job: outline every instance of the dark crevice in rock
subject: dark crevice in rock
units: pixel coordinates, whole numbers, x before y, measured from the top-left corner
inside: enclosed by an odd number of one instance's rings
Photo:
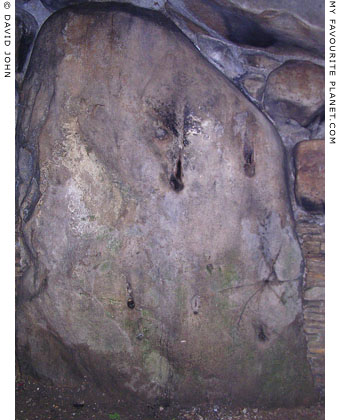
[[[320,203],[315,203],[306,197],[301,197],[300,202],[298,202],[306,211],[313,212],[320,212],[324,213],[325,211],[325,204],[324,202],[319,204]]]
[[[20,235],[21,244],[24,250],[27,266],[18,278],[16,288],[17,286],[16,306],[19,307],[23,301],[27,301],[31,302],[45,292],[48,286],[48,278],[45,272],[40,268],[37,254],[33,245],[32,234],[28,237],[22,229]],[[31,269],[32,277],[31,281],[27,281],[27,275],[28,277]],[[22,222],[19,219],[19,224]]]
[[[315,115],[314,119],[312,119],[311,123],[309,125],[313,123],[317,120],[319,123],[319,124],[325,121],[325,105],[323,105],[317,112]]]
[[[249,141],[246,140],[244,144],[243,152],[244,162],[245,160],[244,167],[244,171],[247,177],[253,177],[255,174],[254,150],[252,146]]]
[[[200,296],[196,295],[192,298],[191,304],[192,308],[194,314],[197,315],[199,312],[200,300]]]
[[[129,309],[134,309],[135,307],[135,303],[133,295],[133,293],[131,285],[129,281],[126,281],[126,286],[128,297],[127,301],[127,305]]]
[[[323,105],[322,107],[306,128],[310,131],[311,135],[311,139],[317,139],[320,129],[322,130],[322,126],[324,125],[325,121],[325,108]],[[324,138],[324,135],[322,135],[321,138]]]
[[[39,188],[39,183],[35,175],[31,180],[31,181],[27,190],[27,192],[23,200],[23,203],[21,203],[22,214],[22,218],[25,223],[27,223],[30,219],[31,218],[37,204],[40,199],[41,195]]]
[[[172,174],[170,178],[170,184],[174,191],[179,192],[183,190],[184,188],[184,184],[182,180],[182,164],[180,156],[176,164],[175,173]]]
[[[20,122],[22,127],[30,127],[34,108],[37,98],[41,89],[41,83],[37,84],[33,84],[34,87],[32,111],[28,113],[25,109],[26,108],[20,109],[18,117],[19,127],[16,134],[16,169],[17,173],[16,184],[16,216],[21,216],[22,220],[26,223],[30,220],[39,201],[41,196],[40,187],[39,149],[38,144],[38,139],[42,128],[49,114],[52,102],[55,96],[54,85],[49,92],[50,97],[44,111],[41,119],[37,125],[30,133],[30,138],[26,137],[25,128],[20,128]],[[26,190],[23,195],[21,202],[19,202],[20,194],[20,187],[24,182],[20,173],[19,165],[20,153],[21,150],[25,150],[31,155],[29,171],[29,181],[26,179]],[[27,119],[28,121],[27,125],[22,123]]]
[[[303,124],[300,125],[303,127],[309,129],[312,125],[314,123],[319,120],[321,124],[325,119],[325,107],[323,104],[310,118],[308,121]]]
[[[208,24],[212,25],[211,29],[215,30],[218,34],[236,44],[253,47],[266,48],[272,46],[277,41],[273,34],[262,28],[260,24],[255,21],[255,15],[240,10],[235,7],[226,6],[222,6],[211,0],[205,0],[202,8],[191,6],[191,14],[194,13],[195,18],[202,19],[201,12],[203,16],[203,23],[205,23],[204,18],[206,18]],[[224,23],[224,31],[223,32],[223,21]],[[222,25],[218,23],[221,21]],[[213,21],[216,25],[212,24]]]
[[[259,328],[257,335],[257,336],[259,340],[259,341],[264,342],[268,340],[268,338],[264,331],[264,329],[262,325]]]
[[[214,269],[213,264],[208,264],[206,267],[206,268],[210,275],[211,273],[212,275],[213,269]]]
[[[182,176],[182,168],[181,159],[179,158],[177,162],[176,171],[176,179],[181,180]]]
[[[134,309],[135,307],[135,303],[133,299],[134,298],[129,297],[131,298],[128,298],[127,303],[128,308],[130,309]]]
[[[27,13],[26,12],[24,16],[22,10],[21,13],[16,15],[16,37],[17,35],[16,44],[16,72],[21,73],[23,70],[33,43],[38,26],[35,20],[32,16]]]
[[[18,74],[24,72],[26,64],[28,61],[30,55],[36,35],[39,29],[38,24],[35,18],[31,14],[24,10],[17,8],[16,13],[15,19],[16,27],[16,41],[15,39],[16,46],[15,50],[16,60],[16,73]]]
[[[256,47],[263,48],[268,48],[276,43],[276,39],[273,35],[261,28],[261,26],[246,16],[242,16],[231,12],[224,12],[224,19],[227,30],[227,34],[226,38],[232,42],[236,44]]]

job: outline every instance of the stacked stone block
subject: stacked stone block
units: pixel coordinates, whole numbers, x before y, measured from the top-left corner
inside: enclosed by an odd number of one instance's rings
[[[325,249],[325,242],[324,227],[314,223],[309,223],[306,221],[300,221],[297,225],[297,231],[300,239],[305,260],[305,274],[303,290],[304,320],[304,330],[306,335],[308,352],[307,356],[312,368],[316,388],[323,392],[325,378],[324,373],[325,351],[325,336],[324,332],[325,312],[325,257],[324,253]]]
[[[324,367],[325,359],[325,233],[323,220],[325,183],[324,172],[324,140],[311,140],[299,143],[295,150],[295,158],[296,176],[295,191],[297,202],[307,211],[297,220],[297,231],[301,244],[305,262],[305,272],[303,290],[304,328],[306,336],[308,352],[307,356],[311,366],[316,387],[323,395],[325,383]]]

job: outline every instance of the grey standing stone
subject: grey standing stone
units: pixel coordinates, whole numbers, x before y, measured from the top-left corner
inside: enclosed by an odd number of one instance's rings
[[[284,148],[273,126],[246,98],[206,61],[174,25],[159,14],[134,8],[106,5],[99,7],[87,6],[59,11],[47,20],[38,37],[22,92],[24,111],[19,118],[20,167],[19,212],[22,221],[21,246],[25,268],[18,287],[17,336],[18,355],[37,375],[50,378],[56,383],[78,383],[84,375],[110,392],[116,389],[129,390],[147,399],[164,398],[184,401],[229,399],[234,402],[263,405],[299,404],[313,399],[313,388],[301,326],[302,306],[299,293],[301,278],[301,252],[295,235],[285,180]]]

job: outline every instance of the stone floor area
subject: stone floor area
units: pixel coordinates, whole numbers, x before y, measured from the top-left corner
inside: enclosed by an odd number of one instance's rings
[[[88,389],[86,393],[76,389],[58,387],[54,387],[41,381],[37,382],[29,377],[16,382],[16,420],[111,420],[323,420],[325,416],[325,410],[323,405],[319,404],[308,407],[265,409],[254,407],[232,407],[228,405],[203,403],[195,406],[181,407],[177,405],[163,406],[158,404],[148,405],[140,401],[128,399],[127,396],[121,395],[114,397],[108,395],[104,392],[96,393]]]

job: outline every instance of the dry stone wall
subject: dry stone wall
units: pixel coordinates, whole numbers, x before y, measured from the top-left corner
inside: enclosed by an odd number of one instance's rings
[[[304,309],[304,328],[307,340],[308,352],[308,357],[312,367],[315,384],[320,393],[324,395],[325,378],[324,374],[325,352],[325,335],[324,331],[325,311],[325,232],[322,217],[318,219],[312,216],[324,214],[324,193],[325,189],[324,164],[325,157],[323,140],[311,140],[298,143],[295,149],[295,158],[296,174],[295,189],[297,200],[307,212],[299,215],[297,222],[297,232],[299,236],[305,260],[305,273],[303,289]]]
[[[306,266],[303,294],[304,304],[304,330],[307,338],[308,356],[312,369],[316,386],[322,395],[324,393],[325,379],[324,371],[325,355],[325,337],[324,333],[325,311],[325,265],[324,246],[325,240],[324,231],[324,227],[316,224],[301,221],[297,225],[297,231],[301,240]]]

